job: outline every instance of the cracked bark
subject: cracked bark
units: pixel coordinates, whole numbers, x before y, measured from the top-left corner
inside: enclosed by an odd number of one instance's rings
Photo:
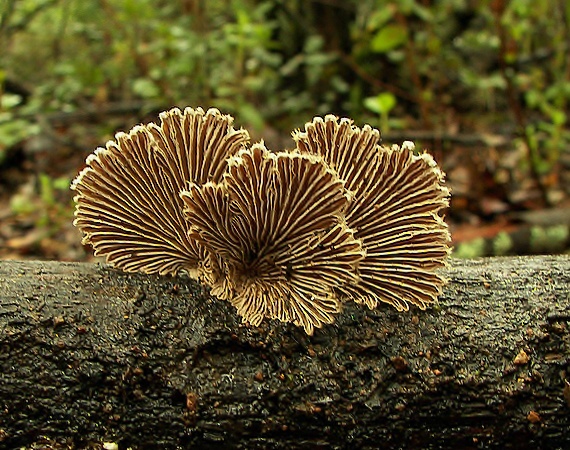
[[[540,449],[570,448],[570,257],[496,258],[454,262],[448,272],[450,281],[436,308],[399,313],[384,305],[373,311],[348,304],[335,324],[316,331],[311,338],[294,326],[269,321],[258,328],[243,326],[229,304],[210,298],[205,290],[188,279],[128,274],[92,264],[49,262],[0,262],[0,448],[27,447],[44,440],[78,449],[101,442],[117,442],[121,448],[149,449],[194,446],[198,448],[493,448]]]

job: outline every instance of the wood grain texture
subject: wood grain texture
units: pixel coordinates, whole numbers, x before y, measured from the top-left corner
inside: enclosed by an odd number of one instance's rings
[[[570,278],[570,257],[497,258],[454,262],[447,274],[450,280],[436,308],[399,313],[386,306],[372,310],[348,304],[335,323],[309,337],[297,327],[270,321],[255,329],[242,325],[229,303],[212,299],[203,288],[186,278],[127,274],[99,265],[52,262],[0,262],[0,448],[19,448],[47,438],[75,449],[102,442],[117,442],[121,448],[380,448],[488,448],[545,449],[570,448]]]

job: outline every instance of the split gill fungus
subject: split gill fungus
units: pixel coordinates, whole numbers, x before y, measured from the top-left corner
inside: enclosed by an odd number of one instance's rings
[[[176,275],[181,271],[207,285],[215,297],[231,302],[245,322],[257,327],[265,318],[295,323],[309,333],[333,321],[348,299],[372,308],[383,302],[405,311],[410,303],[423,309],[438,298],[445,281],[439,272],[449,257],[450,236],[442,215],[449,202],[449,191],[444,184],[444,175],[429,153],[415,154],[412,142],[389,148],[380,145],[380,132],[370,126],[356,127],[351,120],[332,116],[318,117],[293,134],[295,147],[288,151],[270,152],[262,142],[252,144],[246,130],[233,128],[233,118],[214,109],[174,109],[160,114],[160,124],[137,125],[128,133],[121,133],[86,159],[86,167],[72,183],[76,204],[74,224],[83,232],[83,243],[91,245],[96,255],[105,256],[108,263],[125,271]]]

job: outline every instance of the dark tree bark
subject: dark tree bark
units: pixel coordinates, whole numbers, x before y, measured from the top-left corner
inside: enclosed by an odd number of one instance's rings
[[[188,279],[125,274],[105,267],[87,264],[47,262],[0,262],[0,448],[19,448],[46,439],[80,449],[92,443],[117,442],[120,448],[308,448],[457,448],[570,449],[570,257],[562,256],[454,261],[448,275],[451,280],[436,308],[399,313],[386,306],[372,311],[348,304],[335,324],[316,331],[311,338],[292,325],[271,322],[254,329],[241,324],[229,303],[210,298],[205,290]]]

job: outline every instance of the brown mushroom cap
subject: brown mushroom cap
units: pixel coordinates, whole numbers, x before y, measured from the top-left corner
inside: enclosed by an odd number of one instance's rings
[[[342,292],[357,303],[363,303],[372,308],[380,301],[391,304],[400,310],[407,309],[409,302],[422,308],[437,299],[445,280],[435,269],[445,265],[450,251],[450,237],[447,226],[441,216],[441,210],[448,206],[449,191],[444,185],[444,175],[431,156],[425,153],[418,156],[413,154],[413,144],[406,141],[402,147],[387,148],[379,146],[379,132],[367,126],[360,129],[354,126],[350,120],[329,115],[324,118],[316,118],[293,136],[299,151],[320,156],[338,172],[341,179],[346,180],[346,188],[353,193],[353,199],[346,213],[346,221],[349,227],[355,230],[355,237],[362,240],[366,255],[359,265],[359,282],[339,287]]]
[[[333,321],[340,306],[332,289],[344,284],[356,282],[356,266],[363,256],[361,244],[342,220],[342,216],[349,203],[349,197],[336,173],[321,162],[320,158],[293,152],[271,153],[260,143],[229,159],[229,168],[221,183],[208,183],[202,186],[194,184],[180,194],[186,205],[185,212],[190,226],[190,235],[208,250],[210,271],[205,277],[219,296],[230,300],[244,320],[256,326],[265,318],[273,318],[303,326],[307,333],[312,334],[314,328]]]
[[[108,262],[126,271],[141,271],[147,273],[174,274],[183,269],[194,276],[199,261],[203,259],[203,249],[188,236],[189,224],[183,217],[183,203],[179,195],[180,190],[187,188],[190,182],[202,183],[209,179],[220,179],[227,166],[226,159],[237,151],[250,139],[246,131],[232,129],[233,119],[215,109],[205,112],[201,109],[175,109],[160,114],[161,125],[136,126],[128,134],[118,133],[115,141],[108,142],[105,148],[99,148],[86,159],[87,166],[72,183],[72,189],[77,192],[74,224],[84,233],[83,243],[93,245],[96,255],[106,256]]]

